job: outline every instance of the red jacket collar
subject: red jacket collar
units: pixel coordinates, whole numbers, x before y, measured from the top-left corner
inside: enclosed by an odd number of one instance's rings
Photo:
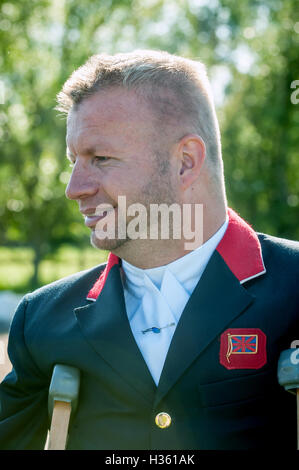
[[[226,231],[222,239],[217,247],[217,251],[222,257],[230,269],[240,282],[243,283],[265,273],[266,272],[263,261],[260,242],[256,233],[234,210],[228,208],[229,223]],[[87,300],[96,300],[102,289],[105,283],[111,268],[120,261],[118,257],[110,252],[106,267],[87,295]]]
[[[250,225],[243,220],[238,214],[231,209],[228,209],[229,223],[225,234],[217,247],[217,251],[222,257],[230,269],[242,284],[243,283],[266,272],[262,256],[261,246],[257,235]]]
[[[119,258],[115,255],[113,253],[109,253],[107,264],[104,270],[99,277],[89,292],[87,296],[88,301],[89,300],[96,300],[103,288],[107,278],[110,270],[114,265],[119,263]]]

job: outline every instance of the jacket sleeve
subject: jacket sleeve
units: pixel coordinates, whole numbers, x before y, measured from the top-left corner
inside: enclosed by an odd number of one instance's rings
[[[0,385],[0,449],[7,450],[40,450],[44,449],[47,434],[48,422],[47,402],[49,381],[41,372],[33,361],[25,342],[24,329],[26,307],[28,302],[25,295],[17,309],[12,322],[9,335],[8,350],[8,354],[13,367],[11,372],[8,374]]]

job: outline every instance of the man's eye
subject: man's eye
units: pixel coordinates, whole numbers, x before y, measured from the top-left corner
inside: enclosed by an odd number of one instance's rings
[[[103,163],[107,162],[110,158],[111,157],[103,156],[96,156],[94,157],[95,161]]]

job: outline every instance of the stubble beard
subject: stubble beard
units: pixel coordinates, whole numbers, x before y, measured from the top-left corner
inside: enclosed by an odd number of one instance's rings
[[[97,230],[93,229],[90,238],[91,244],[94,248],[106,251],[116,252],[117,251],[124,245],[125,245],[131,241],[132,241],[129,237],[118,239],[120,238],[113,238],[115,239],[108,238],[104,239],[100,239],[96,237],[96,231]],[[116,236],[117,234],[117,225],[116,227]]]

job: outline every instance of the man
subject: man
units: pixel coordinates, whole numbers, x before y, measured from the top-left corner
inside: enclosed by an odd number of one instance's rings
[[[205,68],[202,64],[158,51],[137,51],[127,54],[93,56],[69,78],[58,97],[58,109],[67,113],[67,154],[74,167],[65,195],[77,202],[91,233],[92,245],[110,251],[107,263],[50,284],[24,297],[15,314],[10,333],[9,351],[13,369],[1,385],[1,403],[0,446],[6,449],[43,449],[48,425],[47,396],[53,367],[58,363],[77,367],[81,373],[79,405],[70,427],[68,449],[209,449],[296,448],[296,421],[295,398],[278,385],[276,375],[278,356],[298,336],[298,291],[297,286],[299,243],[255,233],[253,229],[226,205],[219,129]],[[155,221],[135,216],[137,208],[149,215],[158,204],[173,209],[173,226],[168,238],[156,233],[162,222],[162,211]],[[185,219],[174,208],[188,209]],[[190,233],[194,234],[195,242],[190,250]]]

